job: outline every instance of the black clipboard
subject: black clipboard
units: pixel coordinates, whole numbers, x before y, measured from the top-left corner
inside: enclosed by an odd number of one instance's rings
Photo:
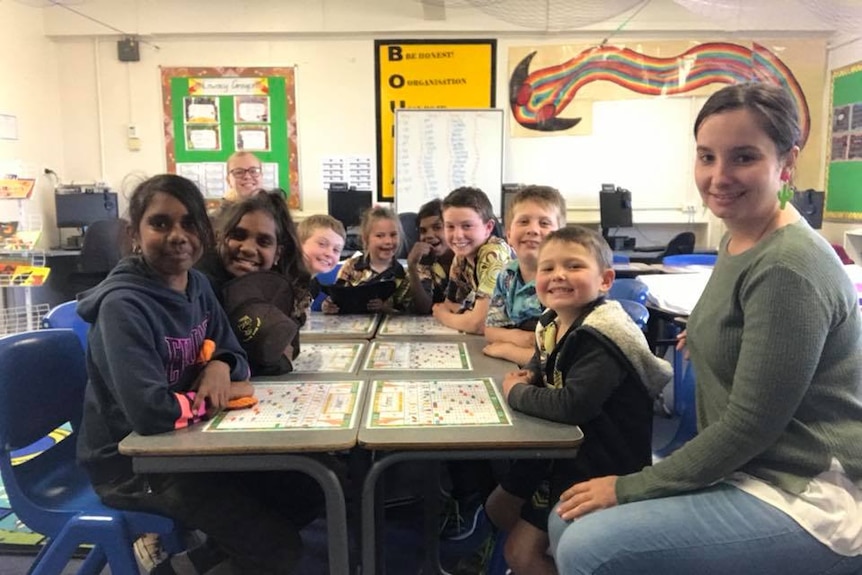
[[[339,308],[339,314],[358,314],[369,313],[367,306],[369,301],[378,298],[386,302],[395,292],[395,280],[384,280],[355,286],[339,285],[324,285],[320,287]]]

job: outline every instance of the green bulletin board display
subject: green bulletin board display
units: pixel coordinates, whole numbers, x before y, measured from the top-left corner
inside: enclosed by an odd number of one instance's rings
[[[833,70],[831,82],[831,103],[829,147],[826,182],[826,205],[823,216],[833,221],[862,221],[862,62]]]
[[[300,208],[295,88],[295,71],[294,67],[264,68],[176,68],[162,67],[161,72],[167,166],[168,171],[188,177],[197,183],[207,198],[221,198],[226,188],[226,161],[235,151],[253,152],[262,162],[264,187],[281,187],[289,193],[288,206],[293,209]]]

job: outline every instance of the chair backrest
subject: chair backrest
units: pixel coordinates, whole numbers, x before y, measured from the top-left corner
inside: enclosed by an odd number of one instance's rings
[[[117,218],[106,220],[100,220],[93,223],[86,229],[79,259],[79,271],[87,273],[108,273],[119,261],[123,255],[124,238],[126,226],[125,220]]]
[[[404,235],[397,258],[402,259],[406,258],[413,246],[419,240],[419,233],[416,219],[418,214],[415,212],[404,212],[398,214]]]
[[[47,328],[65,328],[72,329],[78,337],[84,350],[87,348],[87,337],[90,325],[76,313],[77,301],[71,300],[58,305],[53,308],[46,314],[42,320],[42,327]]]
[[[677,255],[665,256],[662,260],[663,265],[674,266],[698,265],[705,266],[714,266],[717,259],[717,254],[683,254]]]
[[[682,254],[689,254],[693,253],[697,236],[692,232],[682,232],[671,239],[664,251],[659,257],[659,259],[668,256]]]
[[[613,255],[613,264],[630,264],[630,258],[628,255],[614,252]]]
[[[645,306],[635,301],[629,300],[618,300],[618,302],[629,315],[632,319],[642,330],[646,328],[649,318],[649,312]]]
[[[31,529],[45,533],[51,533],[69,518],[67,514],[40,508],[38,502],[43,499],[41,479],[58,470],[76,465],[75,433],[80,425],[87,376],[83,352],[76,334],[70,329],[43,329],[0,337],[0,475],[15,513]],[[12,452],[22,449],[43,438],[68,421],[72,425],[73,434],[36,456],[12,466]]]
[[[614,281],[608,294],[608,298],[616,300],[630,300],[645,305],[649,295],[649,287],[643,282],[635,278],[621,278]]]

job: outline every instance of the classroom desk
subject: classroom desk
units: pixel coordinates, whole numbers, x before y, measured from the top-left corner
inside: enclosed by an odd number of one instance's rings
[[[346,575],[350,574],[346,507],[343,489],[334,471],[315,458],[313,454],[352,449],[356,444],[359,418],[354,418],[354,425],[348,429],[279,430],[206,432],[202,424],[172,432],[144,437],[133,432],[118,445],[120,452],[133,458],[133,469],[139,473],[238,471],[299,471],[312,477],[321,485],[325,498],[330,575]],[[355,408],[361,409],[367,386],[363,386]],[[287,379],[272,377],[264,380],[268,382]]]
[[[382,514],[376,501],[380,495],[378,481],[388,467],[403,461],[429,461],[425,493],[425,566],[422,573],[439,573],[439,475],[441,462],[445,460],[556,458],[570,458],[575,456],[583,437],[580,428],[539,419],[510,410],[500,396],[501,402],[513,425],[398,427],[382,428],[369,426],[369,421],[373,410],[371,390],[373,380],[424,380],[492,377],[499,392],[503,375],[517,368],[514,364],[481,354],[485,343],[483,337],[465,335],[461,341],[465,342],[470,355],[472,371],[406,371],[400,372],[361,370],[359,376],[368,382],[369,397],[366,401],[359,433],[358,443],[362,448],[375,451],[375,459],[365,478],[362,489],[362,571],[364,575],[375,575],[384,564],[377,528],[382,523]]]
[[[399,314],[395,315],[387,315],[382,319],[375,335],[375,340],[382,340],[395,339],[407,341],[412,340],[433,341],[460,341],[469,336],[463,332],[444,326],[431,315],[408,315]]]
[[[380,314],[344,315],[330,315],[319,312],[310,312],[307,316],[306,324],[300,329],[300,342],[316,342],[352,340],[368,340],[374,338],[380,319]]]

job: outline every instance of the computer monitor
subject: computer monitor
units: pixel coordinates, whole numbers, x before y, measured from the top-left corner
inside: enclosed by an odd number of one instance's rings
[[[603,184],[602,189],[599,193],[600,203],[600,224],[603,236],[612,248],[616,250],[625,249],[633,245],[632,239],[624,236],[609,236],[611,229],[632,227],[633,223],[631,201],[631,192],[618,187],[614,188],[611,184]]]
[[[512,203],[515,196],[523,186],[519,184],[503,183],[501,191],[501,212],[500,216],[503,226],[507,226],[506,218],[510,212]]]
[[[820,229],[822,225],[825,194],[823,191],[817,191],[813,189],[809,189],[802,191],[795,191],[791,202],[797,210],[807,221],[813,229]]]
[[[107,191],[88,193],[55,193],[55,199],[57,228],[79,228],[84,229],[96,221],[118,218],[118,205],[116,193]]]
[[[343,223],[345,229],[359,225],[362,212],[363,212],[372,206],[372,191],[360,191],[349,187],[345,184],[338,183],[331,184],[328,190],[328,214]]]
[[[600,199],[600,215],[601,227],[603,231],[615,228],[621,228],[632,227],[633,223],[631,201],[631,193],[627,190],[618,188],[612,192],[603,191],[599,193]]]

